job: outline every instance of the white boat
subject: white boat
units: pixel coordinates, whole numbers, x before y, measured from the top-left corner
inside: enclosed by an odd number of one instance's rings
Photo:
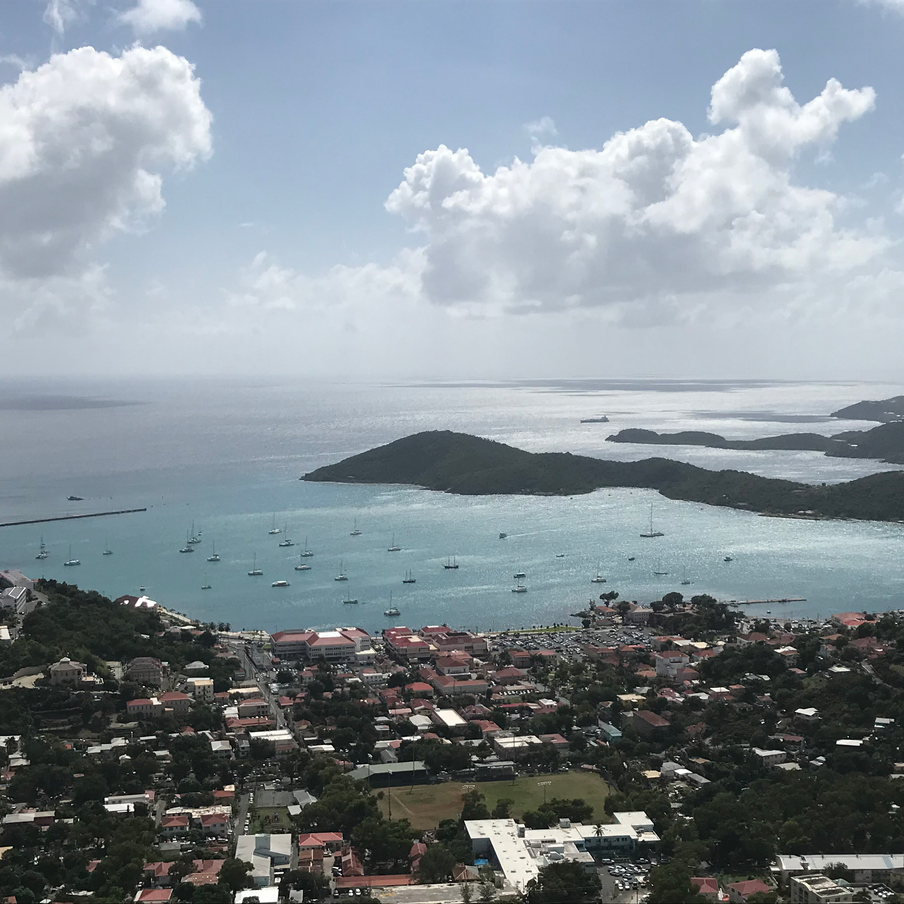
[[[201,543],[200,532],[196,535],[195,530],[194,522],[192,522],[191,529],[189,535],[187,539],[187,543],[191,545],[196,545]]]
[[[212,585],[208,583],[203,584],[200,589],[205,590],[207,590],[212,589]]]
[[[392,538],[391,544],[387,551],[392,552],[396,552],[401,551],[401,547],[395,544],[394,534]]]
[[[286,536],[283,540],[279,542],[278,547],[285,548],[292,547],[296,544]],[[284,533],[288,534],[287,533],[287,522],[284,528]]]
[[[599,569],[599,564],[597,573],[595,577],[591,578],[591,583],[606,583],[607,579],[602,575]]]
[[[648,532],[644,532],[640,534],[640,537],[645,538],[657,538],[665,535],[661,532],[653,529],[653,505],[651,502],[650,509],[650,527]]]
[[[220,562],[220,556],[216,553],[215,548],[215,542],[212,542],[212,552],[211,556],[207,557],[207,562]]]
[[[412,584],[416,583],[416,579],[413,575],[413,571],[407,570],[402,583],[405,584]]]
[[[361,535],[361,531],[357,528],[357,521],[355,518],[354,522],[354,526],[352,532],[349,534],[352,536],[359,536]]]
[[[314,556],[313,552],[309,550],[308,545],[308,539],[309,538],[305,537],[304,550],[299,554],[304,558],[309,558]]]
[[[682,586],[686,586],[691,585],[692,581],[687,578],[686,567],[683,571],[683,575],[682,579],[680,583]]]
[[[733,561],[733,557],[729,555],[726,555],[723,559],[724,562],[729,562]]]
[[[34,557],[38,560],[44,560],[48,558],[49,554],[46,549],[45,544],[43,540],[43,536],[41,536],[39,553]]]
[[[188,532],[186,538],[186,543],[184,547],[180,548],[179,553],[194,553],[194,548],[191,542],[191,536]]]
[[[455,570],[459,568],[456,557],[448,557],[446,562],[443,567],[448,570]]]
[[[268,533],[271,535],[277,535],[281,533],[281,530],[277,527],[276,522],[276,517],[274,512],[272,526]]]
[[[68,559],[64,562],[64,566],[78,566],[81,564],[79,559],[72,557],[71,546],[70,544],[69,551],[69,555]]]
[[[358,604],[358,599],[347,596],[347,597],[342,600],[343,604]]]
[[[271,583],[271,587],[275,588],[286,587],[290,586],[289,582],[285,580],[277,580]]]
[[[513,593],[527,593],[527,587],[519,582],[515,587],[511,588]]]
[[[113,554],[113,552],[108,546],[107,542],[105,540],[105,547],[104,551],[101,555],[108,556],[109,556]]]
[[[390,591],[390,605],[384,612],[384,616],[389,617],[394,617],[400,615],[400,611],[397,607],[392,604],[392,591]]]
[[[513,578],[517,581],[526,577],[526,574],[523,572],[518,572],[513,575]]]
[[[340,559],[340,564],[339,573],[335,576],[334,581],[347,581],[348,578],[344,570],[343,563]]]
[[[263,576],[263,570],[256,566],[256,552],[253,556],[253,564],[252,569],[247,572],[248,576]]]
[[[302,553],[300,556],[300,561],[298,565],[294,566],[294,571],[304,571],[311,570],[311,566],[305,563],[301,560],[304,554]]]

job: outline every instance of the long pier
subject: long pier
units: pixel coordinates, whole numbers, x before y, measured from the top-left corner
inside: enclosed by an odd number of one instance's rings
[[[774,604],[798,602],[805,602],[807,598],[778,598],[774,599],[740,600],[731,600],[727,601],[729,605],[738,606],[746,605],[769,604]]]
[[[147,511],[146,507],[139,508],[83,514],[77,514],[43,518],[0,523],[0,527],[14,526],[47,523],[50,522],[74,520],[141,512]]]

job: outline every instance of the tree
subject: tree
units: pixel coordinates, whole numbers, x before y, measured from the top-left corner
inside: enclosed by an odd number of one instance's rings
[[[428,845],[418,864],[418,872],[423,882],[438,883],[446,882],[451,879],[456,860],[452,852],[448,846],[440,842]]]
[[[225,885],[230,888],[233,892],[246,888],[251,884],[249,874],[252,868],[252,864],[233,858],[228,858],[224,862],[219,874],[219,884]]]
[[[506,819],[511,818],[511,811],[515,800],[507,798],[500,798],[494,807],[491,814],[493,818],[499,818]]]
[[[479,870],[480,879],[478,889],[478,900],[483,904],[490,904],[496,896],[495,875],[491,867],[485,866]]]
[[[461,890],[462,904],[471,904],[472,900],[472,889],[471,882],[465,881],[461,886]]]
[[[598,897],[601,884],[597,872],[587,872],[582,865],[574,861],[568,860],[551,864],[541,869],[537,878],[528,883],[524,898],[526,904],[570,904],[594,900]]]

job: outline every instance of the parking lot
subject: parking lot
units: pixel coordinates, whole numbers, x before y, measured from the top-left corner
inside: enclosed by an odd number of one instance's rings
[[[631,902],[643,900],[648,893],[648,879],[650,864],[645,859],[632,862],[603,863],[599,871],[601,883],[601,900]]]

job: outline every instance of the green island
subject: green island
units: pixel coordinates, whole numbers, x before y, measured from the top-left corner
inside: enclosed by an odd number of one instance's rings
[[[607,437],[609,442],[654,445],[689,445],[732,450],[760,451],[765,450],[802,451],[816,451],[832,457],[875,459],[894,464],[904,464],[904,422],[896,421],[883,424],[866,431],[849,431],[828,437],[812,433],[785,434],[748,440],[730,440],[718,434],[700,431],[683,431],[672,433],[658,433],[647,429],[629,428]]]
[[[450,431],[428,431],[409,436],[303,475],[303,480],[371,484],[405,484],[464,495],[514,494],[553,495],[577,495],[604,488],[627,487],[654,489],[671,499],[744,509],[762,514],[794,517],[896,521],[904,520],[904,472],[886,472],[835,485],[810,485],[733,470],[714,471],[659,457],[633,462],[609,461],[565,453],[531,453],[495,441]]]

